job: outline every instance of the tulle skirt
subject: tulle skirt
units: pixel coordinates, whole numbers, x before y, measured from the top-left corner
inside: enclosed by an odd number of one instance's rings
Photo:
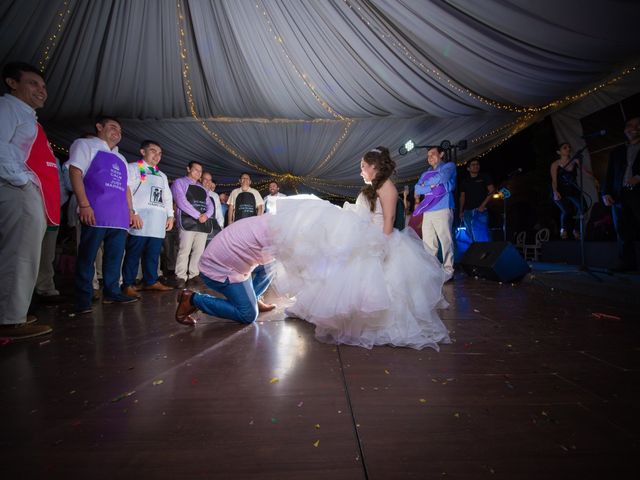
[[[316,338],[325,343],[354,345],[370,348],[376,345],[392,345],[420,349],[428,346],[438,350],[438,343],[449,343],[448,333],[436,310],[448,306],[442,296],[442,286],[447,276],[439,262],[426,251],[421,241],[411,229],[400,232],[396,230],[389,236],[384,235],[381,226],[373,223],[371,213],[354,207],[350,209],[337,207],[326,201],[290,198],[279,199],[277,212],[270,224],[276,261],[271,267],[274,273],[274,286],[278,294],[292,297],[296,302],[285,311],[288,315],[306,320],[316,326]]]

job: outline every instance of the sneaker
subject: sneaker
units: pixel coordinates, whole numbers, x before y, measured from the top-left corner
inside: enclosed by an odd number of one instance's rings
[[[30,338],[51,333],[53,329],[47,325],[35,325],[23,323],[21,324],[0,325],[0,337],[10,338],[14,340],[18,340]]]
[[[136,302],[139,300],[137,297],[133,297],[122,294],[118,294],[114,296],[104,296],[102,303],[105,304],[114,304],[112,303],[128,304]]]

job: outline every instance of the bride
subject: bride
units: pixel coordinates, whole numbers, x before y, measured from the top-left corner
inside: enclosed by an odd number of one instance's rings
[[[386,147],[378,147],[365,154],[361,162],[361,174],[366,184],[354,205],[346,203],[342,209],[319,199],[288,197],[279,198],[278,211],[270,223],[276,261],[272,268],[275,272],[274,286],[279,293],[295,297],[295,303],[286,310],[287,315],[303,319],[316,325],[316,338],[326,343],[355,345],[370,348],[375,345],[403,346],[420,349],[428,346],[438,350],[438,343],[450,343],[448,333],[436,310],[447,306],[442,296],[442,286],[446,276],[439,262],[426,251],[421,240],[409,229],[402,232],[393,229],[398,193],[390,177],[395,172],[395,165]]]

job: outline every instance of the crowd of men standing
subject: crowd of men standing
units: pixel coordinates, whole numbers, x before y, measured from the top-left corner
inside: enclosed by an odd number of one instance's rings
[[[90,315],[93,311],[93,303],[101,298],[103,304],[130,304],[139,301],[141,291],[166,291],[184,287],[187,282],[199,282],[198,264],[206,244],[227,225],[246,217],[263,214],[265,202],[275,211],[275,204],[252,188],[250,174],[242,173],[239,187],[229,196],[225,193],[218,195],[211,173],[204,171],[201,163],[194,161],[188,164],[185,176],[175,180],[172,185],[159,167],[162,156],[161,143],[152,139],[141,142],[138,161],[129,163],[117,148],[122,138],[122,126],[116,117],[102,116],[96,120],[94,133],[73,141],[69,151],[69,159],[61,166],[55,157],[42,126],[37,121],[36,110],[43,107],[47,99],[46,85],[39,71],[27,63],[10,63],[3,68],[3,82],[10,91],[0,98],[0,254],[4,259],[0,268],[0,308],[2,312],[0,336],[21,339],[50,333],[52,328],[39,322],[29,311],[34,290],[41,296],[52,297],[59,295],[54,283],[53,263],[62,207],[71,194],[73,199],[71,213],[79,227],[75,275],[75,315]],[[172,286],[160,281],[159,264],[163,246],[168,266],[174,266],[176,281]],[[96,261],[102,251],[102,296],[96,295],[94,279]],[[177,255],[174,255],[175,242],[167,242],[169,232],[178,233]]]
[[[41,324],[28,312],[34,290],[45,296],[56,296],[52,264],[62,207],[69,192],[74,194],[80,227],[75,274],[75,314],[91,314],[96,296],[94,286],[95,264],[98,253],[102,248],[102,303],[107,304],[130,304],[139,301],[141,291],[165,291],[186,286],[188,282],[200,282],[198,264],[207,243],[225,227],[247,217],[277,212],[277,198],[281,196],[277,182],[270,182],[269,194],[263,198],[252,186],[249,173],[241,173],[238,187],[229,195],[216,193],[212,175],[196,160],[186,166],[186,175],[170,183],[158,166],[163,155],[159,141],[145,140],[140,144],[140,159],[130,164],[117,149],[123,135],[120,121],[104,115],[96,120],[94,134],[75,140],[70,148],[69,159],[61,168],[37,119],[36,110],[43,107],[47,99],[46,85],[39,71],[26,63],[10,63],[3,67],[2,79],[9,92],[0,98],[0,259],[0,336],[18,339],[46,334],[52,331],[50,326]],[[640,229],[640,160],[640,119],[636,117],[626,122],[625,133],[629,142],[612,153],[603,198],[604,203],[614,209],[616,228],[621,245],[620,256],[624,269],[638,268],[632,247],[635,236]],[[455,204],[456,170],[454,163],[444,161],[445,153],[439,146],[428,149],[427,160],[429,168],[415,186],[415,194],[424,196],[417,208],[423,215],[421,228],[425,247],[435,255],[441,251],[445,272],[453,277],[453,251],[452,228]],[[488,240],[486,206],[495,188],[490,178],[480,173],[478,160],[471,160],[468,165],[469,177],[460,184],[459,214],[476,241]],[[164,245],[168,265],[175,261],[175,285],[167,285],[159,280],[159,259]],[[176,231],[178,236],[177,256],[172,261]],[[142,283],[136,283],[141,264]]]

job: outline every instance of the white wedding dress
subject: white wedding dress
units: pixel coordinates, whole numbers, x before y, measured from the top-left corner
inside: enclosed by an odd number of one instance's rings
[[[345,204],[344,209],[318,199],[284,197],[278,201],[278,211],[270,223],[276,261],[271,267],[275,273],[273,285],[278,293],[294,297],[295,303],[286,310],[287,314],[315,324],[317,339],[325,343],[354,345],[370,348],[376,345],[404,346],[419,349],[429,346],[439,351],[438,343],[450,343],[448,332],[435,309],[448,306],[442,295],[442,286],[447,276],[439,262],[426,251],[421,241],[410,228],[402,232],[395,230],[388,236],[384,235],[382,209],[378,199],[375,211],[371,212],[366,198],[361,193],[355,204]]]

